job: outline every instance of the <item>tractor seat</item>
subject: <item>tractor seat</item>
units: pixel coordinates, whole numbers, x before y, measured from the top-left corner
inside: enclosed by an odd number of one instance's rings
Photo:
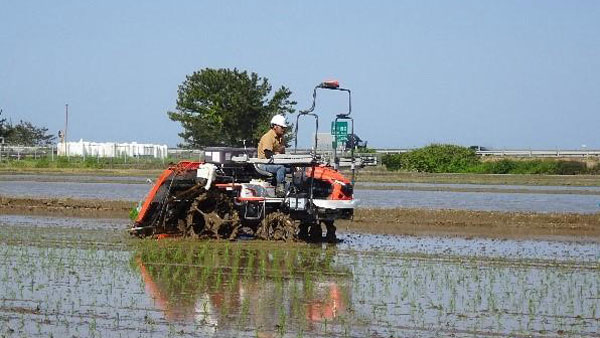
[[[274,174],[267,171],[261,168],[260,169],[260,164],[254,164],[255,171],[262,176],[266,177],[271,178],[275,175]]]

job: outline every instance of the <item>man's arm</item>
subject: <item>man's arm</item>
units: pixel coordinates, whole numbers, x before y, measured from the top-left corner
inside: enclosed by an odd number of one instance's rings
[[[276,148],[276,153],[281,154],[285,154],[285,147],[284,145],[280,145],[278,148],[277,150]]]
[[[268,160],[269,159],[275,154],[284,154],[285,152],[285,146],[282,144],[273,143],[269,148],[272,148],[270,149],[264,149],[265,156]]]

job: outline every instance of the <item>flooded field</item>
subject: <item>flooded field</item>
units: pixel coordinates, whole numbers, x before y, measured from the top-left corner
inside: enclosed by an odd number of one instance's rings
[[[128,210],[150,190],[145,178],[80,175],[0,175],[0,336],[192,337],[368,337],[579,336],[600,337],[600,229],[597,215],[600,189],[593,187],[470,185],[409,183],[389,184],[365,183],[355,191],[362,204],[352,222],[339,222],[338,235],[342,242],[334,245],[251,241],[138,240],[127,236]]]
[[[354,195],[360,200],[360,206],[365,207],[450,209],[502,211],[595,213],[600,211],[600,188],[596,187],[532,186],[516,186],[457,184],[428,184],[414,183],[384,184],[360,182]],[[136,202],[143,198],[151,186],[146,183],[147,178],[135,177],[68,175],[0,175],[0,195],[16,197],[93,199],[108,200],[119,200]],[[363,189],[371,187],[375,189]]]
[[[4,181],[0,183],[0,194],[5,196],[57,198],[66,197],[81,199],[125,200],[130,201],[137,201],[143,198],[148,192],[151,186],[147,184],[106,183],[59,182],[16,181],[15,181]]]
[[[414,208],[443,209],[479,210],[498,211],[543,212],[554,212],[595,213],[600,211],[600,196],[594,195],[564,194],[516,193],[432,191],[388,190],[381,190],[356,190],[355,196],[361,201],[361,206],[368,207],[384,207],[391,208],[395,207]]]
[[[0,181],[21,181],[44,182],[68,182],[91,183],[112,183],[114,182],[119,183],[142,184],[147,182],[148,177],[138,176],[110,176],[77,174],[79,175],[69,174],[0,174]]]
[[[132,240],[125,234],[126,220],[114,220],[1,215],[0,220],[0,336],[194,336],[309,337],[498,336],[600,336],[600,248],[596,243],[581,241],[525,241],[481,239],[455,239],[440,237],[385,236],[342,233],[343,242],[337,245],[321,245],[268,243],[250,240],[231,242],[220,241]]]
[[[450,190],[454,189],[462,191],[485,192],[501,191],[528,192],[553,193],[565,193],[572,192],[577,193],[600,194],[600,187],[596,186],[567,186],[545,185],[518,185],[478,184],[461,184],[439,183],[415,183],[373,182],[357,182],[356,189],[371,189],[375,188],[382,189],[396,189],[434,191],[444,190],[445,189]]]

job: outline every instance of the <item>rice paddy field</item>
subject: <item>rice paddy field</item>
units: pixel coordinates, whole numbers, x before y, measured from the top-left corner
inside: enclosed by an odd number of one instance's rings
[[[40,196],[3,192],[0,216],[0,336],[107,337],[427,337],[451,336],[456,337],[508,336],[513,337],[600,336],[600,222],[597,212],[548,212],[510,213],[494,210],[411,208],[358,209],[356,221],[339,225],[339,244],[318,244],[267,242],[248,239],[235,241],[143,240],[128,237],[127,207],[131,204],[124,186],[144,186],[142,182],[119,182],[115,179],[93,177],[82,183],[76,179],[55,180],[63,195]],[[93,184],[97,191],[119,190],[100,201],[92,198],[68,199],[76,185]],[[562,195],[558,188],[546,188],[547,193],[530,192],[538,188],[508,187],[528,193],[509,192],[514,195],[580,196],[569,189]],[[53,183],[38,177],[19,179],[24,185]],[[475,188],[435,186],[440,190]],[[581,196],[595,196],[594,189],[581,188],[588,192]],[[10,209],[21,202],[36,207],[33,211],[26,205]],[[18,185],[5,177],[0,182]]]

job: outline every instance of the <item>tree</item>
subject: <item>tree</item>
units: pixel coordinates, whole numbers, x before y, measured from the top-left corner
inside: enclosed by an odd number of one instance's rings
[[[48,129],[44,127],[35,127],[31,122],[21,120],[18,124],[12,127],[9,133],[7,143],[25,146],[47,146],[53,143],[55,136],[51,135],[47,135]]]
[[[54,142],[55,136],[49,135],[47,134],[48,130],[47,128],[34,126],[31,122],[21,120],[18,125],[14,125],[10,122],[6,122],[6,118],[0,118],[0,137],[4,138],[4,142],[8,144],[12,144],[24,146],[46,146]],[[2,113],[0,109],[0,117]]]
[[[473,149],[451,144],[429,144],[431,145],[404,153],[386,155],[382,160],[384,164],[390,170],[397,170],[402,169],[410,171],[437,173],[452,173],[465,172],[480,162],[479,158]]]
[[[179,121],[184,129],[179,135],[185,142],[179,146],[190,147],[198,147],[222,145],[227,146],[242,146],[244,139],[249,146],[256,146],[261,136],[268,130],[271,117],[277,114],[287,114],[294,113],[296,102],[290,100],[291,91],[283,86],[274,92],[271,98],[267,98],[273,90],[267,79],[259,77],[256,73],[241,72],[236,69],[216,69],[206,68],[186,76],[186,80],[179,86],[176,111],[168,113],[169,118],[174,121]]]
[[[3,109],[0,109],[0,137],[4,138],[4,139],[6,143],[6,139],[10,130],[10,125],[11,124],[7,123],[6,118],[2,118]]]

